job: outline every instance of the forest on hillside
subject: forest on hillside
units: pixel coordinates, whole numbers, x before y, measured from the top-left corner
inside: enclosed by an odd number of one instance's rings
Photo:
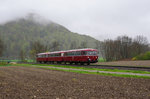
[[[33,19],[33,17],[28,17],[27,19],[23,18],[8,22],[8,23],[1,25],[0,26],[0,38],[3,42],[4,47],[3,56],[5,58],[11,58],[9,59],[16,58],[20,58],[20,53],[24,52],[27,58],[30,57],[30,53],[32,53],[32,47],[35,42],[40,42],[40,44],[47,47],[46,51],[55,51],[72,49],[79,48],[85,48],[89,47],[92,48],[96,48],[96,46],[95,42],[98,42],[98,40],[86,35],[81,35],[77,33],[74,33],[70,31],[64,27],[56,23],[49,21],[51,22],[44,23],[40,23]]]

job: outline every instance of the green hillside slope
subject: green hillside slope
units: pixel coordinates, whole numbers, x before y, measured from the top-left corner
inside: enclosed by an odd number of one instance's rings
[[[28,55],[31,47],[31,43],[35,41],[39,41],[43,44],[50,46],[51,46],[52,43],[56,41],[59,42],[59,50],[63,50],[75,48],[89,47],[93,48],[97,47],[96,46],[95,42],[98,41],[89,36],[84,35],[80,35],[76,33],[74,33],[70,31],[64,27],[60,25],[53,22],[49,22],[45,24],[37,22],[32,19],[26,19],[24,18],[20,19],[6,23],[7,24],[0,25],[0,35],[3,40],[5,44],[5,48],[4,55],[6,57],[18,57],[19,55],[20,50],[22,50],[23,49]],[[50,48],[49,51],[52,51],[52,48]],[[84,45],[86,46],[83,46]]]

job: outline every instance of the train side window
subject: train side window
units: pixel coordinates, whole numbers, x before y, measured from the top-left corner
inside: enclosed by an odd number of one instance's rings
[[[68,51],[67,56],[70,56],[70,52],[69,53]]]
[[[50,57],[50,54],[48,54],[48,57]]]
[[[81,55],[81,51],[77,51],[76,53],[76,57],[77,56]]]
[[[82,50],[81,55],[86,55],[86,53],[87,52],[83,51]]]
[[[61,56],[61,53],[59,53],[59,56]]]
[[[53,57],[53,54],[50,54],[50,57]]]
[[[71,52],[71,56],[74,56],[75,54],[75,52]]]

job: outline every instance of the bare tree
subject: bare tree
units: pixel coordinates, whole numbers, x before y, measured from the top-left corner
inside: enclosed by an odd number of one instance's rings
[[[59,51],[60,49],[60,47],[59,49],[60,45],[58,41],[54,41],[51,46],[51,50],[54,51]]]
[[[95,40],[95,46],[96,44],[95,49],[99,50],[98,51],[98,55],[103,58],[104,58],[103,53],[103,49],[101,48],[102,44],[102,42],[97,40],[96,42]]]
[[[20,58],[23,63],[25,60],[25,56],[26,58],[25,53],[25,52],[26,51],[22,50],[20,52]]]
[[[80,48],[87,48],[88,46],[87,47],[87,42],[85,41],[84,40],[81,44]]]
[[[105,57],[106,61],[118,60],[122,59],[126,59],[131,58],[135,56],[141,54],[139,53],[143,53],[149,50],[150,50],[149,47],[148,41],[146,37],[141,36],[137,36],[134,40],[131,38],[127,36],[120,36],[115,40],[108,40],[110,39],[103,41],[105,42],[101,43],[102,46],[101,47],[102,55]]]
[[[74,42],[71,42],[70,49],[77,49],[77,45],[76,41],[72,41]]]
[[[116,52],[119,52],[121,56],[121,57],[117,59],[123,59],[130,58],[130,52],[131,54],[130,49],[132,45],[132,38],[131,38],[127,36],[124,36],[120,37],[120,35],[117,39],[117,40],[114,41],[119,44],[116,45],[118,45],[117,49],[118,51]]]
[[[4,50],[4,44],[2,40],[0,38],[0,55],[1,57]]]
[[[113,40],[107,39],[109,40],[105,40],[103,43],[102,49],[103,51],[103,56],[105,56],[106,61],[112,61],[114,57],[114,53],[111,52],[114,52],[113,49],[114,51],[113,46]]]
[[[136,38],[134,40],[133,44],[133,48],[137,55],[138,54],[143,53],[149,50],[149,46],[147,38],[143,36],[139,35],[140,36],[136,36]]]
[[[48,46],[43,44],[39,41],[34,41],[36,42],[32,42],[31,47],[30,54],[33,59],[35,59],[36,55],[36,54],[48,51],[49,47],[48,49]]]

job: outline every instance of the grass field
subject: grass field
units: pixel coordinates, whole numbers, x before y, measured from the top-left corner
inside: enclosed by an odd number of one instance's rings
[[[21,62],[21,60],[15,59],[13,60],[0,60],[0,62]],[[28,59],[29,60],[25,60],[25,62],[36,62],[34,60]]]
[[[142,76],[123,74],[115,74],[107,73],[93,72],[89,72],[84,70],[90,70],[101,71],[114,72],[118,73],[116,72],[120,73],[118,72],[125,73],[131,73],[146,74],[150,74],[150,72],[146,71],[142,71],[130,70],[126,70],[112,69],[104,69],[90,68],[80,67],[66,66],[53,65],[45,64],[32,64],[34,65],[30,64],[8,64],[5,66],[26,66],[31,67],[42,68],[54,70],[58,70],[62,71],[73,72],[87,74],[94,74],[111,76],[123,77],[127,77],[142,78],[149,78],[150,80],[150,76]],[[54,68],[49,68],[51,67],[55,67],[66,68],[70,68],[70,70],[64,69]],[[80,69],[78,70],[71,70],[72,69]]]

